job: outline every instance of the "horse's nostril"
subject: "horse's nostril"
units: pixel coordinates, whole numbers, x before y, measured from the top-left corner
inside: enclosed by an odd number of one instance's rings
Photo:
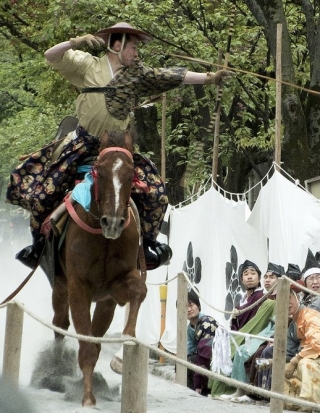
[[[107,227],[108,225],[108,221],[106,216],[102,216],[100,219],[101,228],[102,227]]]

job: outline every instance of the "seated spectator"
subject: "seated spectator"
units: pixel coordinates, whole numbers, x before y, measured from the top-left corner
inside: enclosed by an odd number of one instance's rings
[[[269,318],[273,316],[274,306],[274,300],[264,299],[264,293],[260,283],[261,272],[257,265],[250,261],[246,260],[240,268],[241,280],[246,289],[246,293],[241,301],[239,306],[235,307],[239,310],[244,310],[248,307],[248,310],[234,317],[231,322],[231,328],[244,333],[257,334],[267,327],[269,322]],[[224,394],[234,393],[236,389],[233,388],[218,380],[212,380],[208,383],[211,388],[211,396],[214,398],[218,397]],[[244,336],[235,336],[234,340],[239,347],[245,340]],[[231,358],[235,356],[236,347],[232,342],[231,345]]]
[[[286,274],[291,280],[296,281],[301,279],[302,273],[298,265],[290,263],[288,265],[288,270],[287,268]]]
[[[304,273],[302,277],[301,284],[305,286],[312,291],[320,292],[320,266],[310,250],[309,249],[304,269]],[[286,358],[288,362],[301,350],[300,341],[297,335],[297,328],[296,323],[291,322],[288,328]],[[271,390],[272,367],[266,368],[259,372],[254,372],[257,378],[257,382],[251,383],[268,390]],[[320,296],[312,296],[312,293],[303,292],[302,304],[300,306],[301,309],[307,307],[320,312]],[[261,353],[261,358],[266,359],[273,359],[273,346],[268,347]],[[295,281],[295,277],[290,276],[289,268],[288,267],[287,275]],[[270,364],[272,366],[272,360]],[[251,380],[253,377],[251,374]]]
[[[241,281],[246,291],[241,300],[240,299],[240,304],[235,308],[238,310],[243,310],[251,306],[257,301],[264,295],[263,290],[261,286],[260,280],[261,276],[261,272],[256,264],[248,260],[246,260],[242,265],[242,267],[240,271],[241,275]],[[261,303],[255,306],[251,309],[233,317],[231,321],[231,330],[239,330],[256,314]]]
[[[249,383],[265,389],[270,390],[271,388],[271,381],[272,373],[271,362],[266,364],[260,372],[256,367],[256,360],[261,358],[265,360],[268,359],[272,359],[273,355],[273,343],[262,344],[252,356],[248,360],[245,364],[246,370],[248,374],[249,378]],[[294,323],[290,323],[288,328],[287,341],[287,352],[286,352],[288,360],[293,356],[298,349],[299,345],[299,341],[296,337],[296,331]],[[287,276],[294,281],[299,281],[301,277],[301,271],[298,265],[289,263],[286,273]],[[270,368],[266,367],[270,364]]]
[[[303,280],[304,280],[304,284],[308,289],[317,293],[320,293],[320,266],[317,261],[315,257],[310,254],[310,251],[308,254],[306,265],[304,269]],[[305,292],[303,297],[302,302],[306,307],[316,309],[314,310],[320,311],[320,296],[310,294],[310,293]]]
[[[299,297],[295,291],[291,288],[289,302],[289,314],[296,326],[297,332],[297,336],[300,342],[300,351],[286,364],[285,371],[285,394],[315,403],[320,403],[320,388],[319,384],[320,380],[320,312],[310,308],[301,306]],[[298,407],[285,402],[285,408],[290,409]],[[299,407],[300,412],[304,410]]]
[[[215,335],[215,331],[218,325],[215,319],[201,313],[201,307],[198,295],[195,291],[191,290],[188,294],[188,310],[187,317],[189,321],[187,329],[187,356],[188,361],[198,366],[208,369],[210,369],[211,356],[212,352],[212,339]],[[187,374],[187,386],[202,395],[207,395],[211,392],[208,388],[208,377],[195,372],[192,370],[188,369]]]
[[[268,341],[255,338],[249,338],[246,343],[240,346],[234,354],[233,365],[231,374],[231,378],[246,383],[248,382],[248,373],[245,368],[245,364],[250,357],[255,353],[257,349],[268,344]],[[276,285],[278,278],[284,274],[284,267],[270,263],[269,262],[267,270],[263,278],[264,280],[264,286],[267,292],[271,290]],[[238,388],[235,393],[228,395],[222,395],[219,399],[241,402],[252,402],[253,400],[246,394],[244,390]],[[272,337],[274,333],[274,316],[269,321],[268,325],[258,335],[262,337]],[[275,288],[269,296],[269,299],[275,299],[276,294],[276,290]]]

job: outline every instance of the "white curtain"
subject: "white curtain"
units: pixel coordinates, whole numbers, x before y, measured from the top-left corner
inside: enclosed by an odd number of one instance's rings
[[[247,205],[244,201],[233,202],[225,198],[212,187],[194,203],[181,208],[175,208],[171,210],[170,244],[173,246],[174,254],[169,270],[169,278],[173,277],[185,268],[185,263],[188,262],[187,271],[190,278],[195,277],[195,284],[204,300],[209,304],[219,309],[225,310],[227,295],[235,295],[241,288],[237,273],[239,266],[246,259],[253,261],[265,272],[268,260],[267,245],[256,229],[246,223]],[[176,352],[176,310],[177,282],[169,283],[166,322],[166,329],[160,341],[169,352]],[[212,316],[223,325],[228,325],[229,323],[224,314],[203,303],[202,312]],[[232,285],[227,284],[226,268],[232,267],[231,274],[234,280]],[[195,261],[201,261],[201,280],[196,272]],[[192,257],[189,251],[192,244]]]
[[[261,190],[259,196],[248,221],[255,229],[261,233],[262,237],[269,240],[269,256],[271,262],[282,265],[286,270],[289,263],[298,264],[302,270],[305,264],[308,248],[314,253],[320,250],[320,201],[310,194],[294,184],[278,172],[276,170],[272,177],[268,182]]]

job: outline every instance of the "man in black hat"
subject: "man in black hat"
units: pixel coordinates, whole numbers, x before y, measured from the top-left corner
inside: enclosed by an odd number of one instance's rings
[[[182,84],[189,85],[193,84],[220,85],[232,74],[227,70],[205,73],[192,72],[182,67],[163,68],[157,69],[144,66],[138,57],[138,43],[152,41],[152,36],[123,22],[99,31],[94,35],[88,34],[57,44],[45,52],[46,61],[80,91],[76,103],[77,116],[79,123],[77,129],[69,134],[53,155],[48,145],[37,159],[38,164],[42,162],[41,173],[45,174],[39,179],[39,174],[30,172],[30,182],[38,183],[31,197],[30,187],[26,195],[22,180],[15,177],[20,173],[16,170],[11,175],[11,182],[7,191],[7,201],[17,204],[18,197],[22,198],[21,205],[26,209],[26,202],[31,204],[27,207],[31,213],[30,226],[33,238],[33,245],[26,247],[16,255],[17,259],[31,268],[35,266],[44,245],[44,238],[41,232],[41,225],[45,219],[63,198],[66,190],[73,189],[76,171],[73,164],[87,157],[96,155],[99,147],[99,140],[105,131],[111,132],[126,129],[139,99],[159,94],[177,87]],[[168,203],[165,187],[154,164],[146,158],[136,153],[133,157],[137,176],[147,184],[149,192],[136,189],[131,196],[137,205],[141,220],[141,228],[147,265],[150,270],[169,262],[172,252],[168,245],[156,241]],[[98,58],[80,50],[85,47],[106,49],[106,54]],[[50,192],[46,189],[50,181]]]
[[[316,258],[309,248],[308,252],[305,265],[303,272],[303,281],[305,286],[311,291],[318,293],[320,293],[320,266]],[[303,292],[302,304],[309,308],[312,308],[320,312],[320,297],[316,295],[312,295],[312,293],[307,292]]]
[[[241,281],[246,291],[239,304],[236,308],[238,310],[243,310],[253,305],[257,301],[264,295],[263,290],[261,286],[260,280],[261,276],[261,272],[259,268],[256,264],[249,260],[245,260],[245,262],[241,266],[239,270],[241,275]],[[233,317],[231,321],[231,330],[238,330],[242,328],[257,312],[259,308],[263,301],[256,305],[251,309]]]
[[[263,349],[267,346],[268,342],[253,340],[239,346],[239,351],[235,352],[233,360],[233,366],[231,374],[231,378],[244,382],[248,382],[247,378],[251,375],[255,376],[255,359],[260,356]],[[284,269],[282,266],[269,262],[266,273],[263,277],[264,282],[264,286],[267,292],[276,285],[278,278],[284,274]],[[235,393],[220,396],[220,399],[225,400],[231,400],[237,402],[252,402],[253,400],[248,396],[244,390],[238,388]],[[267,325],[257,335],[264,337],[271,337],[274,333],[274,319],[270,319]],[[272,293],[267,297],[270,299],[275,299],[276,293],[276,289],[274,289]],[[266,313],[264,316],[258,313],[256,316],[261,322],[263,318],[269,317]],[[257,268],[257,267],[254,263],[254,267]]]
[[[286,274],[288,277],[294,281],[296,281],[301,279],[302,273],[299,266],[296,264],[289,263],[288,266],[288,270],[287,268]]]
[[[267,270],[263,278],[264,280],[264,286],[267,291],[269,291],[271,287],[275,284],[276,284],[278,277],[280,277],[285,274],[284,268],[282,266],[274,264],[270,262],[269,262]],[[276,293],[276,288],[269,297],[270,298],[275,297]]]

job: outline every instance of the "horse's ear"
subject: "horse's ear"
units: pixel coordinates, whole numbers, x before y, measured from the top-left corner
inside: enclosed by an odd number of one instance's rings
[[[125,133],[125,145],[128,149],[129,151],[133,152],[133,141],[132,136],[129,130],[126,130]]]
[[[107,130],[105,130],[105,131],[101,137],[100,140],[100,150],[105,148],[107,145],[107,143],[109,139],[109,135]]]

